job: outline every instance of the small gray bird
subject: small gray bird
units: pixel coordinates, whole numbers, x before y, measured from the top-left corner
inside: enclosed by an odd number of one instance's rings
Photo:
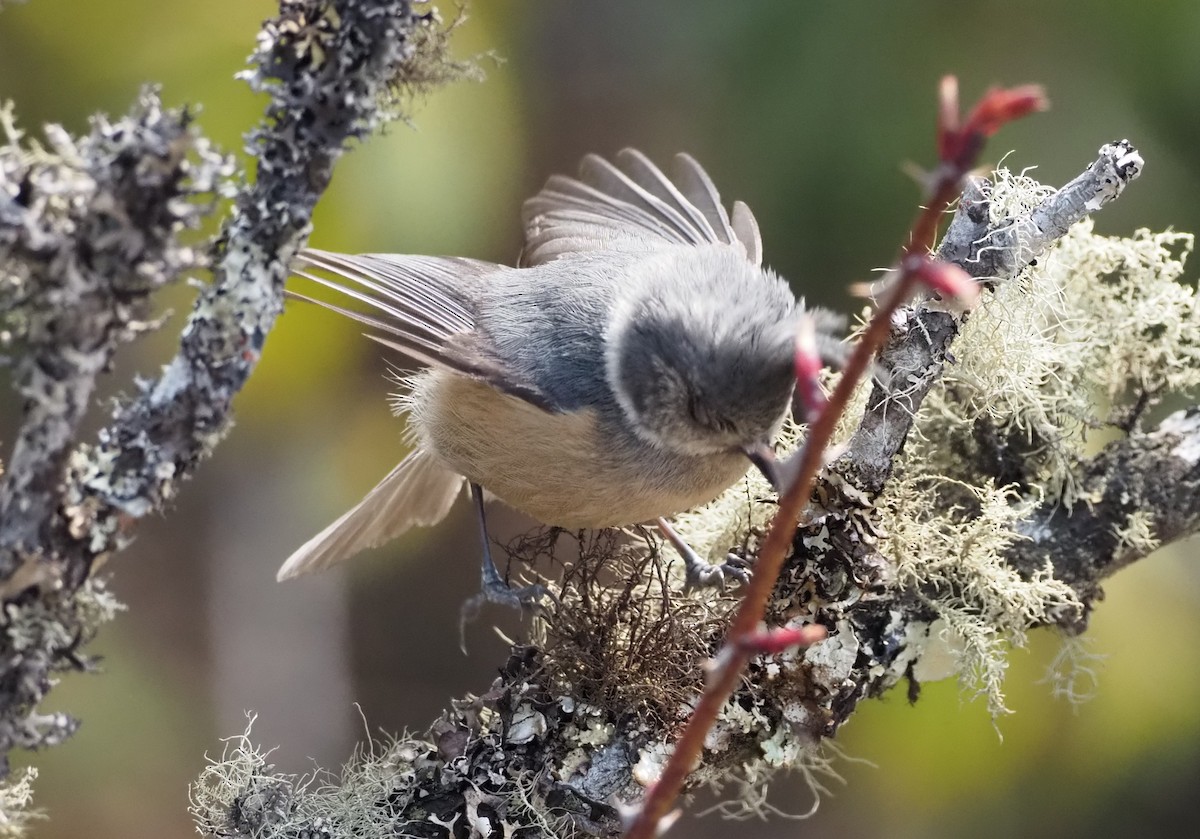
[[[572,529],[620,526],[660,519],[710,501],[741,478],[752,461],[770,475],[772,441],[789,409],[794,383],[794,341],[803,306],[779,276],[762,267],[760,231],[748,207],[740,201],[727,213],[709,176],[689,155],[677,155],[671,180],[637,150],[625,149],[611,162],[591,154],[582,161],[579,179],[555,175],[524,207],[525,247],[516,268],[471,259],[381,254],[353,255],[304,250],[296,273],[336,291],[366,311],[313,301],[371,327],[371,338],[423,365],[396,400],[399,413],[407,414],[412,450],[362,501],[294,552],[277,573],[280,580],[328,567],[417,526],[433,525],[446,515],[465,482],[470,482],[482,518],[482,489],[544,523]],[[484,591],[500,600],[507,590],[492,565],[484,526]],[[705,564],[680,543],[692,573]]]

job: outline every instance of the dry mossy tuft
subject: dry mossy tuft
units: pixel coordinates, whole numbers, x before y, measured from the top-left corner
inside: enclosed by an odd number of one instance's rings
[[[431,6],[411,33],[412,54],[398,64],[396,74],[389,87],[390,99],[385,103],[394,107],[399,114],[410,113],[412,100],[419,100],[437,88],[458,81],[482,81],[484,76],[479,57],[456,59],[451,56],[450,45],[451,35],[468,20],[465,8],[459,7],[449,22],[444,22],[438,10]]]
[[[552,529],[529,535],[509,548],[514,557],[563,562],[562,553],[579,553],[563,565],[563,575],[557,594],[560,603],[538,623],[534,641],[544,652],[546,688],[601,709],[612,718],[632,714],[657,728],[675,723],[696,692],[704,659],[717,649],[736,599],[731,592],[690,596],[680,594],[677,567],[681,561],[673,553],[665,553],[651,533],[639,529],[626,534],[615,530],[578,534]]]
[[[409,804],[418,770],[430,762],[433,748],[429,743],[404,737],[381,742],[370,740],[356,751],[337,778],[321,770],[303,776],[277,772],[270,762],[270,751],[261,750],[249,739],[255,718],[251,715],[243,734],[229,738],[220,757],[212,760],[189,790],[190,811],[201,834],[216,837],[310,837],[317,839],[348,836],[365,837],[394,836],[405,821],[400,815]]]

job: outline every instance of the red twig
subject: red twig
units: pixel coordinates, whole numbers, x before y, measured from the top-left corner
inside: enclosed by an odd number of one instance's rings
[[[778,511],[761,546],[752,577],[728,633],[724,647],[713,662],[704,691],[669,760],[626,832],[627,839],[651,839],[661,832],[690,771],[699,763],[705,737],[734,690],[749,659],[781,640],[759,628],[800,519],[812,491],[831,437],[857,386],[887,336],[893,313],[923,284],[939,295],[960,297],[974,293],[974,286],[931,256],[942,214],[960,193],[962,178],[973,168],[986,138],[1007,122],[1047,106],[1042,89],[1033,86],[989,90],[960,125],[956,79],[948,75],[940,85],[937,143],[940,163],[933,176],[928,200],[911,228],[911,234],[881,294],[883,298],[845,366],[833,394],[814,417],[802,449],[780,473],[794,476],[780,497]],[[785,640],[791,645],[808,646],[825,638],[826,630],[816,624]],[[799,378],[806,378],[807,370],[798,369]]]

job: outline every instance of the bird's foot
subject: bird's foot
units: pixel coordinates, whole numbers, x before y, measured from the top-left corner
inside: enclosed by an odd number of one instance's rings
[[[477,619],[484,602],[492,603],[522,611],[535,611],[541,607],[541,602],[547,598],[555,600],[554,595],[544,586],[537,584],[515,587],[511,586],[502,578],[491,559],[490,552],[486,550],[481,570],[481,585],[480,592],[466,600],[460,610],[460,646],[466,654],[465,633],[467,624]]]
[[[743,584],[749,582],[750,575],[749,564],[746,559],[732,553],[727,554],[724,562],[718,565],[708,562],[699,556],[678,534],[667,520],[659,518],[656,523],[664,536],[681,556],[685,564],[685,592],[698,588],[723,588],[727,580],[732,579]]]
[[[480,592],[467,600],[462,607],[463,623],[475,620],[478,616],[481,607],[486,602],[508,607],[517,610],[536,609],[549,594],[548,590],[540,584],[534,584],[513,588],[497,575],[494,579],[489,579],[484,581]]]
[[[685,563],[685,592],[700,588],[711,588],[722,589],[730,578],[741,584],[748,584],[751,574],[748,562],[743,558],[733,553],[728,553],[724,562],[720,564],[709,563],[689,549],[690,556],[681,552]]]

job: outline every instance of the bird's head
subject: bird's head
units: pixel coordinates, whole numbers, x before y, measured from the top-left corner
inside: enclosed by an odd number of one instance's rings
[[[789,407],[794,384],[793,351],[799,306],[785,282],[732,253],[729,258],[703,251],[649,264],[643,294],[617,311],[607,338],[607,375],[628,424],[642,438],[671,451],[698,456],[740,451],[756,462],[779,430]]]

